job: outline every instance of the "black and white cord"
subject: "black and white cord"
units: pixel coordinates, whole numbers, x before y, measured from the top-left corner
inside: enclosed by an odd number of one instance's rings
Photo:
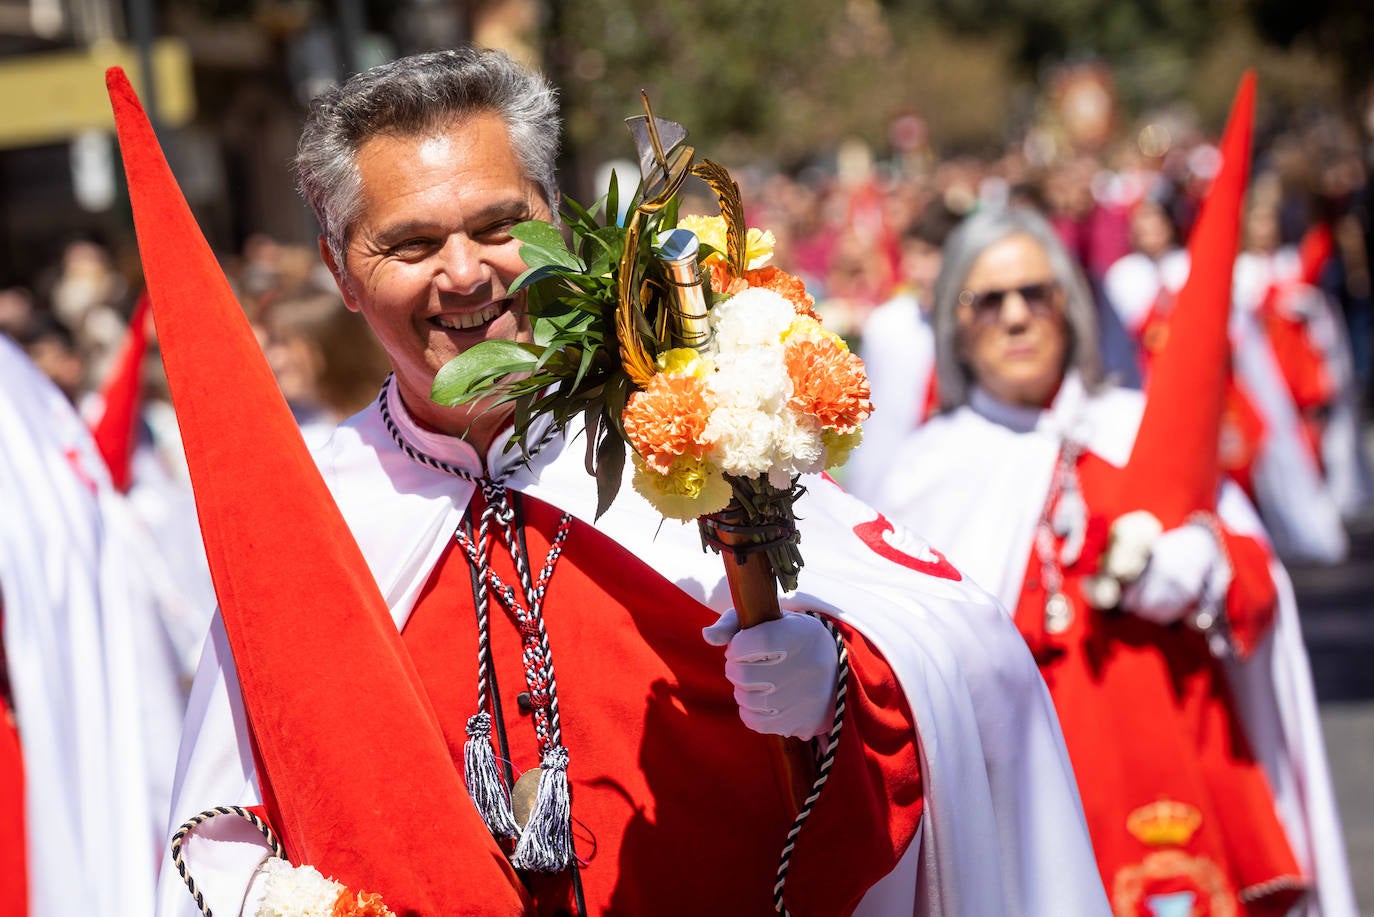
[[[838,657],[835,699],[835,711],[831,727],[826,737],[827,744],[817,763],[817,773],[809,794],[802,804],[788,833],[780,858],[773,894],[774,911],[783,917],[791,917],[784,900],[786,884],[798,837],[812,812],[830,775],[839,747],[839,739],[845,719],[850,668],[847,646],[841,631],[832,621],[818,616],[835,641]]]
[[[211,909],[205,902],[201,890],[190,874],[183,857],[182,849],[186,836],[199,825],[216,817],[228,815],[235,815],[248,821],[263,835],[272,848],[272,856],[283,859],[287,858],[285,849],[268,823],[252,811],[239,806],[221,806],[203,811],[182,824],[172,838],[171,847],[172,861],[200,911],[206,917],[213,917]]]

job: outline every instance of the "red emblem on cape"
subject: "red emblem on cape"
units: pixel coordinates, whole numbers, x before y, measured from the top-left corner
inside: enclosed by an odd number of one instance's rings
[[[907,568],[932,576],[958,582],[963,576],[943,555],[932,547],[926,549],[937,559],[933,562],[903,552],[884,537],[895,530],[893,524],[880,513],[875,520],[855,526],[853,530],[854,534],[875,553],[884,558]]]
[[[83,463],[83,458],[79,449],[74,446],[69,446],[64,451],[64,455],[79,482],[93,495],[98,495],[98,483],[87,471]]]

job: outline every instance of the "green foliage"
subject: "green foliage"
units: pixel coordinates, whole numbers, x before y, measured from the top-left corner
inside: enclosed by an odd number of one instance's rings
[[[512,283],[510,294],[524,292],[533,332],[533,343],[493,340],[477,344],[449,362],[437,374],[430,397],[439,404],[452,407],[487,397],[495,404],[513,403],[515,432],[507,448],[528,449],[531,423],[544,415],[561,430],[580,417],[586,426],[588,471],[597,478],[598,516],[608,508],[618,490],[627,454],[621,416],[633,386],[622,363],[616,329],[619,267],[629,232],[612,218],[618,212],[619,190],[614,180],[606,196],[589,209],[565,197],[563,216],[572,236],[571,247],[553,224],[540,221],[521,222],[511,233],[523,243],[520,252],[528,268]],[[675,205],[649,218],[638,238],[637,269],[652,271],[651,240],[661,227],[676,225]],[[638,329],[649,354],[657,354],[664,341],[660,315],[637,313]],[[662,289],[662,278],[650,278]]]

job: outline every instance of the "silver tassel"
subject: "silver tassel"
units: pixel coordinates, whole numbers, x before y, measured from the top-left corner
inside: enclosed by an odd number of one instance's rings
[[[567,779],[568,755],[567,749],[560,745],[554,747],[543,757],[535,801],[511,861],[515,868],[534,872],[553,873],[566,869],[572,859],[572,843],[570,793]]]
[[[1057,502],[1052,523],[1056,533],[1064,539],[1060,554],[1060,564],[1064,567],[1071,567],[1078,561],[1085,543],[1087,526],[1087,509],[1079,489],[1076,474],[1070,471],[1062,492]]]
[[[500,776],[490,738],[491,720],[489,713],[481,712],[469,718],[466,725],[466,732],[469,738],[464,747],[465,779],[466,788],[480,815],[493,835],[498,839],[518,837],[519,832],[512,811],[508,789]]]

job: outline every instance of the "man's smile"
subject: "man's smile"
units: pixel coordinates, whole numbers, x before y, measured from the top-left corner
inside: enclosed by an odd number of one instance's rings
[[[461,331],[479,328],[495,320],[510,306],[511,300],[507,298],[490,303],[474,312],[448,313],[430,317],[427,321],[444,329]]]

